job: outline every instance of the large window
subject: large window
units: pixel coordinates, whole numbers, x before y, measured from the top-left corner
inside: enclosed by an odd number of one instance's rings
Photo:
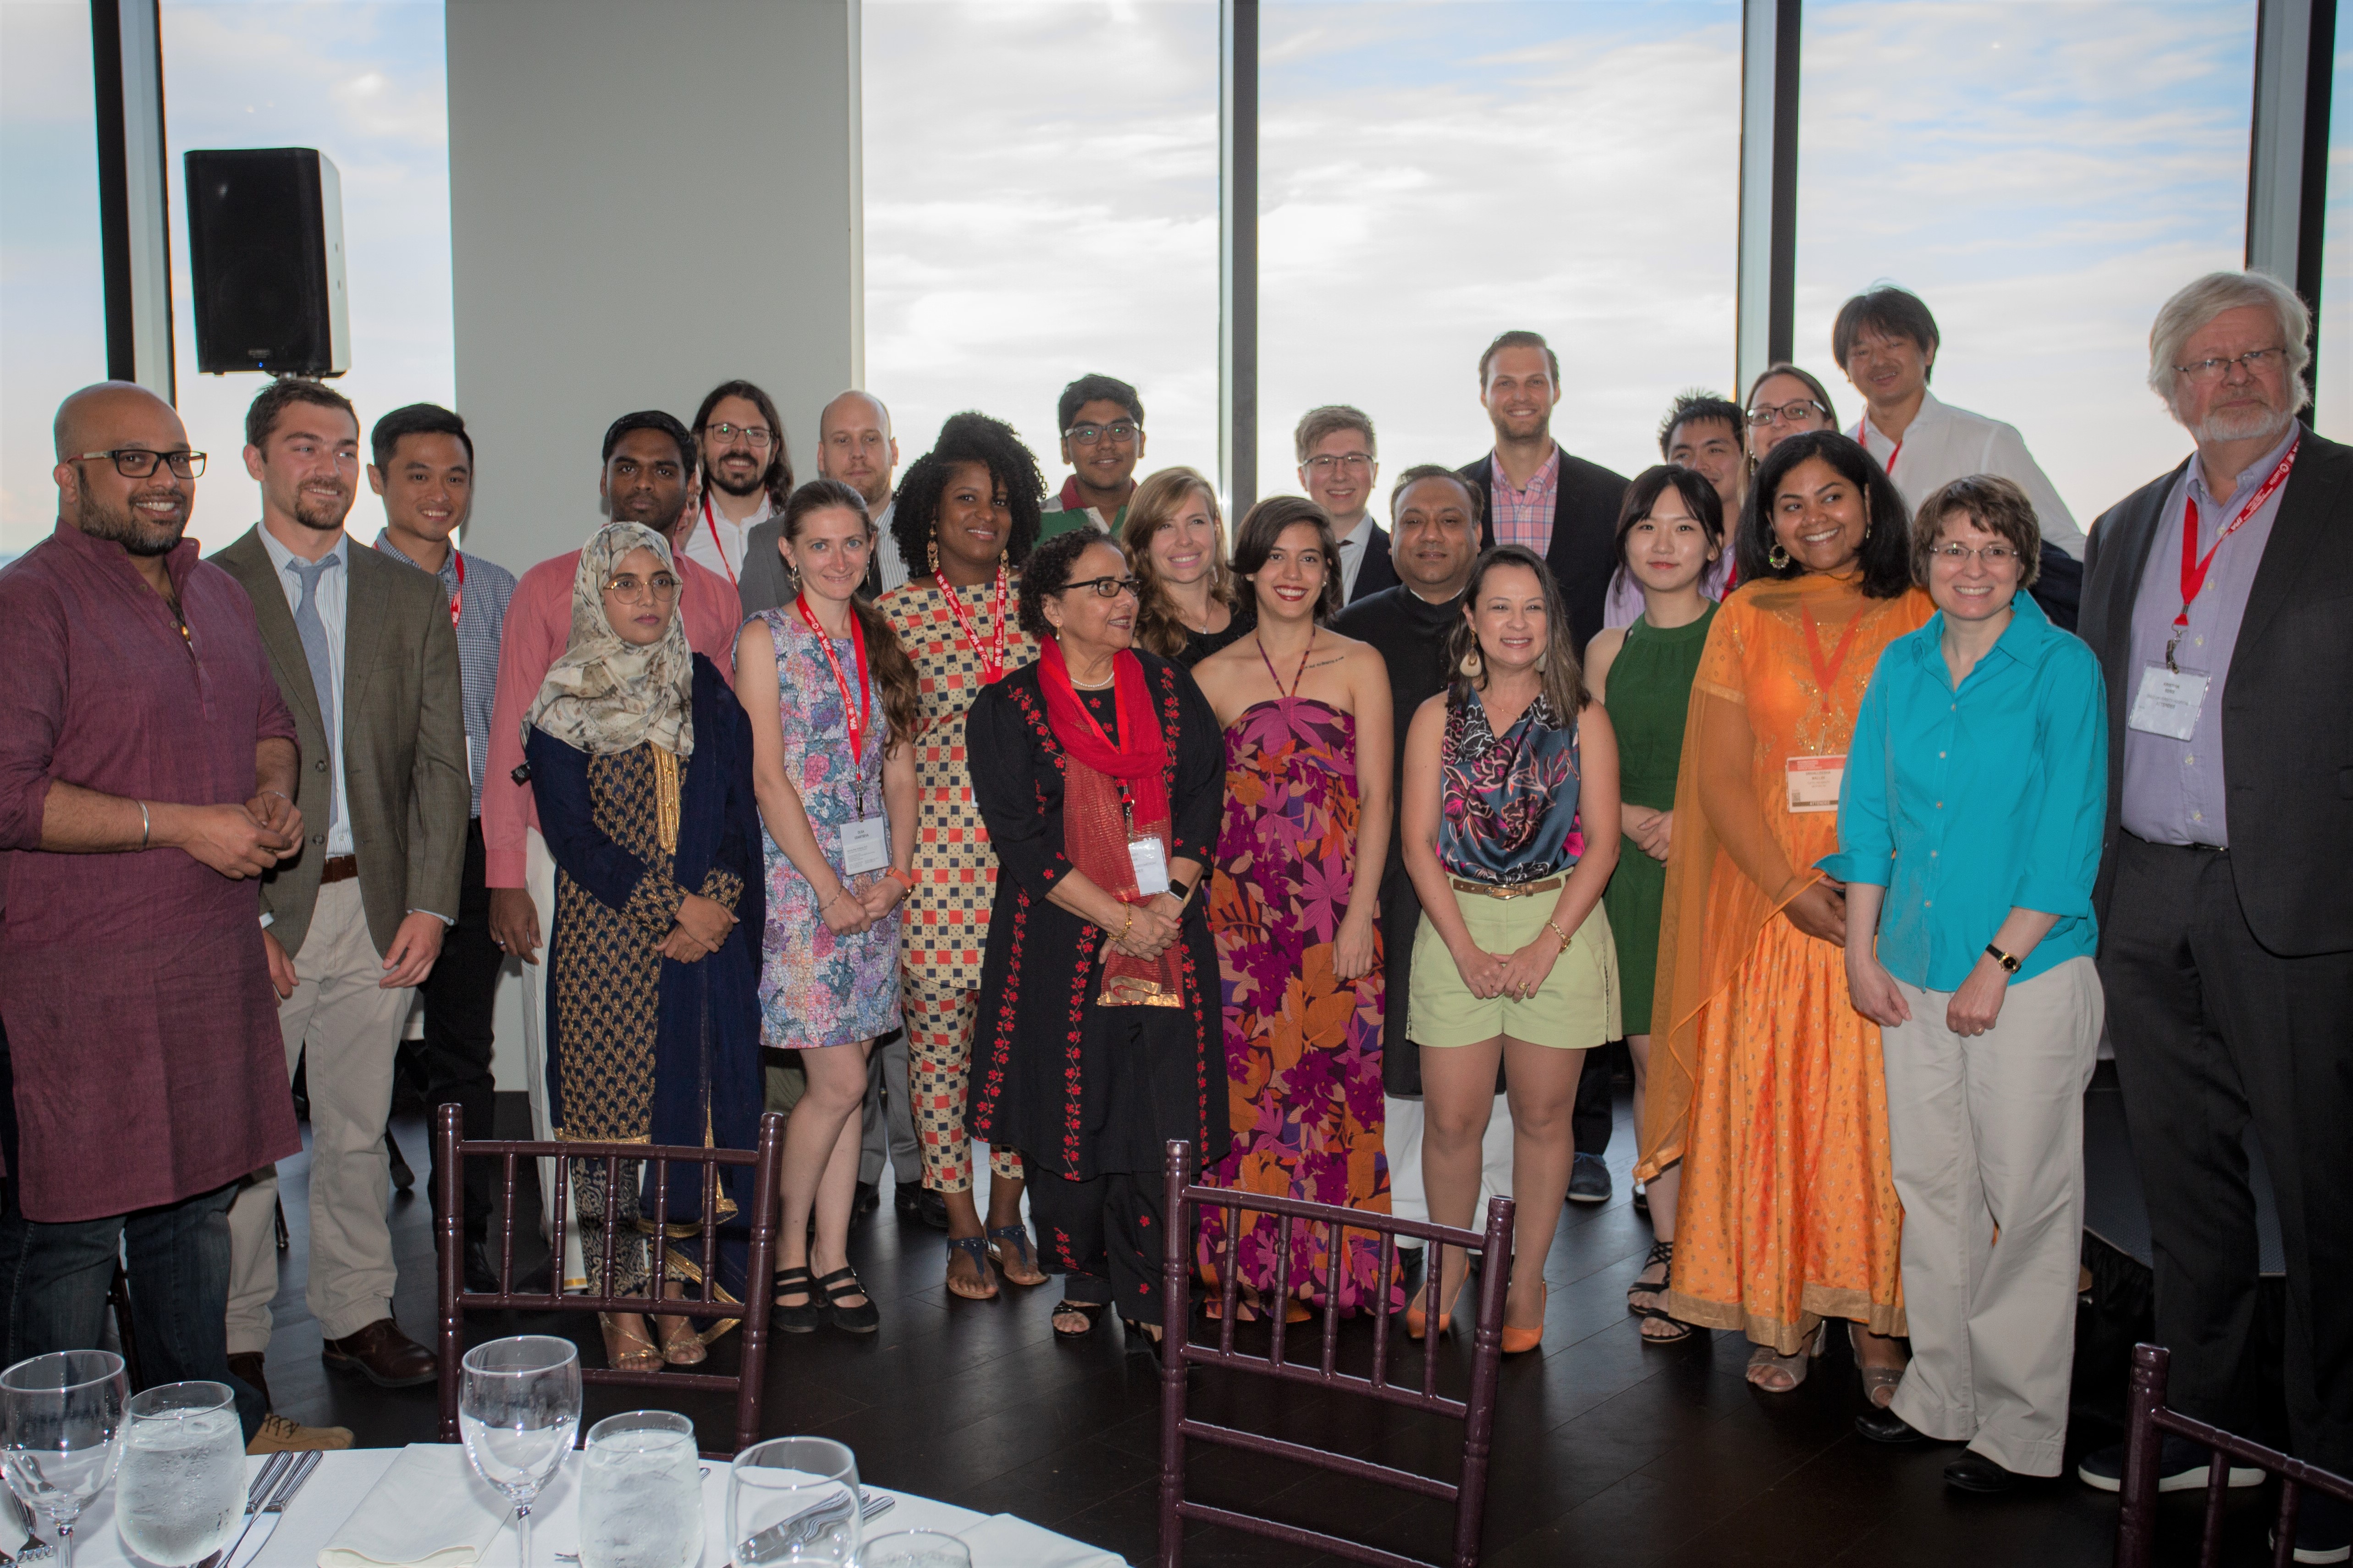
[[[1134,383],[1145,405],[1149,437],[1143,469],[1186,462],[1215,476],[1218,458],[1218,7],[1208,4],[913,4],[868,0],[862,17],[867,385],[890,405],[904,460],[926,452],[945,416],[974,407],[1009,421],[1038,454],[1050,489],[1063,481],[1054,413],[1060,388],[1080,374],[1098,371]]]
[[[1917,291],[1935,311],[1943,339],[1933,384],[1941,399],[2016,425],[2081,525],[2182,458],[2187,439],[2146,385],[2147,330],[2161,300],[2199,273],[2242,266],[2256,4],[2249,0],[1886,4],[1884,0],[1809,0],[1804,15],[1795,355],[1831,385],[1849,429],[1862,405],[1830,357],[1830,324],[1841,300],[1883,279]]]
[[[58,401],[76,387],[104,377],[106,368],[90,10],[80,0],[11,0],[0,7],[0,187],[7,198],[0,204],[0,561],[23,552],[49,532],[56,516],[51,422]]]
[[[1563,362],[1564,398],[1553,426],[1563,446],[1627,473],[1657,461],[1656,427],[1674,393],[1697,384],[1728,391],[1733,365],[1740,89],[1740,7],[1736,0],[1680,0],[1644,5],[1494,0],[1461,4],[1285,3],[1262,10],[1261,493],[1297,490],[1292,428],[1305,408],[1333,402],[1358,405],[1377,422],[1386,475],[1418,462],[1465,463],[1491,447],[1493,435],[1477,401],[1477,356],[1496,332],[1520,327],[1545,332]]]
[[[2353,102],[2347,102],[2341,114],[2332,100],[2328,154],[2328,174],[2319,342],[2315,384],[2316,427],[2321,434],[2339,441],[2353,440]],[[2333,74],[2343,93],[2353,98],[2353,26],[2340,25]]]

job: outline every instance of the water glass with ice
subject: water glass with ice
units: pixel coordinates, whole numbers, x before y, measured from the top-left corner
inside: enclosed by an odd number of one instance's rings
[[[701,1468],[692,1422],[674,1412],[639,1411],[607,1417],[591,1427],[587,1436],[580,1503],[580,1555],[583,1568],[696,1568],[702,1558],[705,1533]]]
[[[531,1550],[531,1508],[540,1490],[561,1465],[577,1430],[582,1413],[582,1386],[576,1348],[565,1339],[531,1334],[492,1341],[467,1352],[461,1363],[459,1428],[470,1461],[481,1478],[506,1496],[516,1511],[519,1568],[534,1568]]]
[[[231,1388],[216,1382],[183,1382],[144,1390],[130,1399],[115,1501],[115,1521],[124,1546],[142,1560],[167,1568],[187,1568],[227,1546],[242,1524],[246,1486],[244,1439]]]
[[[798,1436],[773,1439],[740,1452],[730,1468],[726,1523],[734,1568],[857,1568],[861,1536],[860,1499],[855,1458],[845,1445],[826,1438]]]
[[[0,1372],[0,1465],[5,1465],[8,1483],[21,1501],[47,1515],[58,1542],[58,1568],[73,1568],[73,1528],[86,1506],[112,1480],[119,1462],[125,1409],[131,1396],[121,1356],[105,1351],[69,1351],[28,1358]]]

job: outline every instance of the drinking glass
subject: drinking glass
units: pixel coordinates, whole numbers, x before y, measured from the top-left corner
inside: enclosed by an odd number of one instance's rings
[[[860,1559],[860,1568],[973,1568],[968,1546],[953,1535],[926,1531],[906,1531],[881,1536],[867,1544]]]
[[[638,1411],[607,1417],[589,1428],[581,1491],[580,1554],[583,1568],[695,1568],[702,1559],[705,1532],[701,1468],[691,1421],[672,1412]]]
[[[165,1568],[187,1568],[227,1546],[242,1525],[246,1484],[244,1439],[231,1389],[215,1382],[183,1382],[144,1390],[129,1400],[114,1516],[123,1544],[139,1557]]]
[[[463,1357],[459,1408],[461,1436],[475,1471],[512,1502],[517,1519],[519,1568],[533,1568],[530,1512],[533,1502],[569,1451],[582,1415],[582,1386],[576,1349],[569,1340],[530,1334],[489,1342]]]
[[[58,1568],[73,1568],[73,1526],[85,1508],[112,1479],[121,1457],[121,1439],[130,1393],[121,1357],[105,1351],[69,1351],[38,1356],[16,1363],[0,1373],[0,1464],[5,1464],[8,1484],[26,1505],[47,1514],[57,1538]]]
[[[800,1568],[856,1568],[861,1536],[860,1497],[854,1457],[846,1446],[829,1439],[797,1436],[773,1439],[742,1451],[731,1466],[727,1503],[728,1535],[734,1568],[773,1568],[785,1563]]]

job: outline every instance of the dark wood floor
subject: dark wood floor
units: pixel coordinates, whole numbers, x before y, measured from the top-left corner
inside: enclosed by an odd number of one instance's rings
[[[1851,1431],[1862,1398],[1842,1342],[1793,1395],[1760,1395],[1742,1380],[1746,1342],[1722,1334],[1664,1351],[1642,1347],[1622,1300],[1651,1238],[1627,1200],[1631,1143],[1621,1099],[1612,1203],[1567,1213],[1546,1271],[1552,1291],[1543,1351],[1504,1363],[1484,1546],[1491,1568],[1532,1564],[1639,1565],[1840,1564],[2061,1568],[2110,1562],[2115,1503],[2068,1479],[1989,1500],[1948,1492],[1939,1475],[1950,1448],[1877,1448]],[[940,1233],[895,1220],[889,1202],[853,1236],[852,1258],[884,1313],[878,1335],[776,1336],[766,1394],[767,1431],[826,1433],[853,1446],[867,1479],[989,1512],[1009,1511],[1146,1563],[1154,1550],[1157,1392],[1153,1361],[1125,1354],[1115,1321],[1076,1347],[1052,1340],[1050,1285],[977,1305],[946,1298]],[[281,1166],[292,1238],[268,1370],[280,1410],[300,1421],[349,1426],[364,1446],[433,1439],[434,1390],[380,1391],[321,1364],[318,1330],[301,1303],[307,1160]],[[1447,1522],[1423,1500],[1198,1447],[1191,1467],[1196,1495],[1356,1534],[1420,1556],[1442,1555]],[[1432,1465],[1430,1432],[1415,1421],[1301,1389],[1195,1374],[1196,1413],[1405,1464]],[[431,1238],[422,1191],[394,1201],[402,1322],[422,1339],[431,1327]],[[1299,1550],[1206,1529],[1187,1543],[1187,1564],[1297,1565]],[[602,1354],[586,1317],[482,1318],[473,1333],[570,1332],[594,1365]],[[2266,1561],[2254,1499],[2233,1505],[2231,1561]],[[670,1402],[702,1423],[706,1444],[723,1440],[725,1411],[695,1396]],[[650,1403],[640,1390],[591,1390],[591,1417]],[[2181,1523],[2168,1545],[2194,1549],[2196,1494],[2167,1499]],[[406,1121],[397,1131],[422,1174],[423,1126]],[[1468,1351],[1450,1341],[1445,1375],[1459,1385]],[[2077,1445],[2112,1437],[2078,1421]]]

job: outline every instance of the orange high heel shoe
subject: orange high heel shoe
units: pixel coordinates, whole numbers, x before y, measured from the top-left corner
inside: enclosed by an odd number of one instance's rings
[[[1505,1356],[1525,1353],[1540,1347],[1545,1329],[1540,1321],[1534,1329],[1519,1329],[1505,1323],[1501,1331],[1501,1351]],[[1548,1301],[1548,1285],[1540,1285],[1540,1318]]]
[[[1428,1326],[1425,1301],[1429,1293],[1426,1284],[1415,1291],[1405,1312],[1406,1330],[1409,1339],[1419,1341],[1424,1339]],[[1437,1333],[1442,1338],[1451,1328],[1451,1310],[1440,1313]]]

